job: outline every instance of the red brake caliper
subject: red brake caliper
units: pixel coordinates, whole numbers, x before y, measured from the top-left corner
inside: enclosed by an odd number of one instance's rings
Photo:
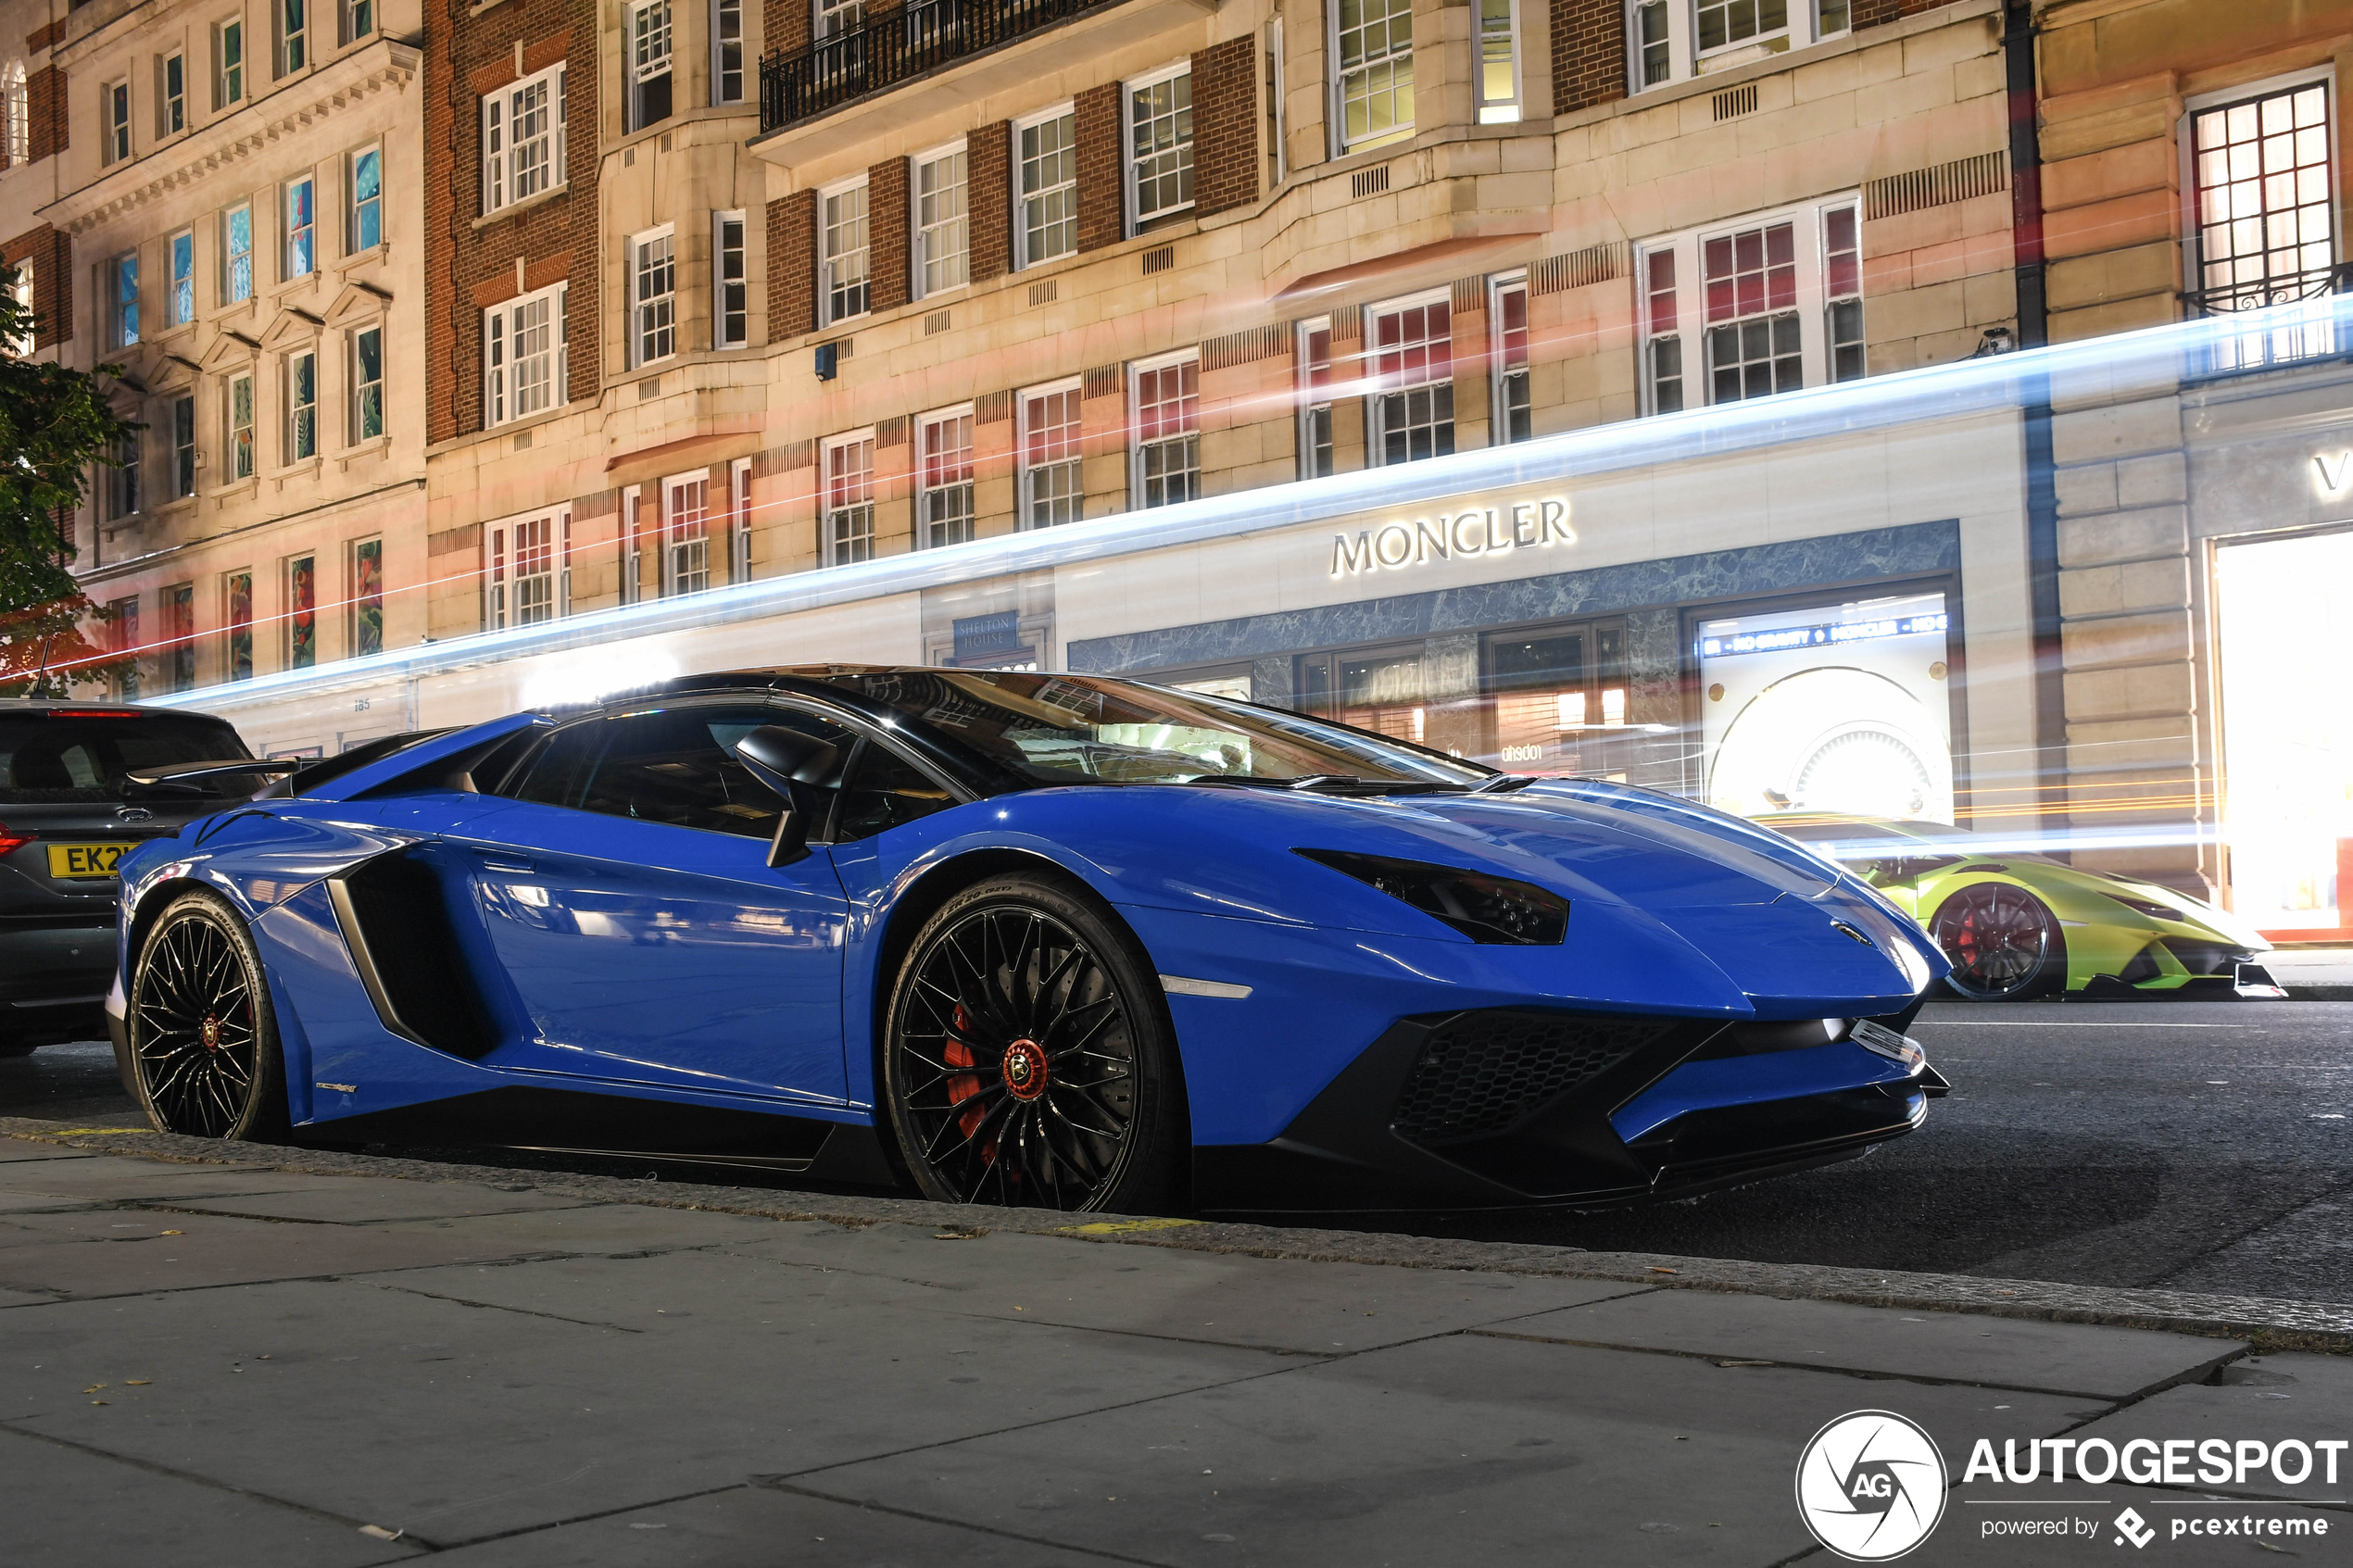
[[[971,1048],[962,1037],[969,1029],[967,1012],[960,1002],[954,1010],[951,1033],[947,1040],[944,1054],[945,1062],[950,1067],[975,1067],[977,1061]],[[947,1092],[952,1105],[963,1105],[979,1094],[980,1081],[977,1073],[959,1073],[947,1079]],[[985,1113],[984,1108],[975,1104],[962,1111],[959,1117],[959,1125],[968,1138],[978,1129]]]

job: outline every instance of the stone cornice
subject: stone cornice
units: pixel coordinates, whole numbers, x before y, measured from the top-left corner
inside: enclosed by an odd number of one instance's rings
[[[251,158],[283,140],[302,134],[322,119],[388,88],[403,92],[420,70],[422,51],[386,39],[375,47],[353,54],[313,74],[301,87],[274,93],[242,114],[227,118],[60,198],[43,211],[49,222],[75,237],[170,194]]]

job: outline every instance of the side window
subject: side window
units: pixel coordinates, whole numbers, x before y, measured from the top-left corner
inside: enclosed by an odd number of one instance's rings
[[[956,804],[955,798],[926,773],[882,746],[870,742],[862,748],[841,792],[834,826],[834,841],[843,843],[867,837]]]
[[[579,784],[602,744],[607,724],[601,720],[576,722],[559,731],[541,749],[530,764],[503,792],[519,800],[560,807],[576,807]]]
[[[847,731],[822,717],[764,707],[670,709],[578,724],[558,733],[533,765],[515,795],[520,799],[670,825],[764,839],[774,834],[782,802],[736,759],[733,747],[744,735],[763,725],[776,724],[818,735],[849,750],[853,739]],[[824,802],[809,800],[814,820],[823,822]]]

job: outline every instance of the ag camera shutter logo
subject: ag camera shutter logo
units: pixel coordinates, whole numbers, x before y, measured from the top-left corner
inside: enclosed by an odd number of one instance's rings
[[[1881,1562],[1901,1557],[1927,1539],[1940,1520],[1946,1501],[1947,1471],[1935,1443],[1922,1428],[1904,1416],[1884,1411],[1861,1411],[1835,1419],[1818,1431],[1801,1453],[1794,1489],[1801,1516],[1815,1537],[1833,1554],[1854,1562]]]

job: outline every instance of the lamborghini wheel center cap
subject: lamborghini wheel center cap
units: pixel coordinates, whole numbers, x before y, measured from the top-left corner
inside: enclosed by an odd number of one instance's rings
[[[208,1051],[216,1051],[220,1047],[221,1022],[217,1016],[208,1015],[200,1023],[198,1032],[201,1044]]]
[[[1002,1060],[1002,1075],[1008,1089],[1015,1098],[1025,1101],[1034,1100],[1045,1092],[1048,1082],[1048,1068],[1045,1053],[1034,1041],[1025,1038],[1015,1041],[1008,1047]]]

